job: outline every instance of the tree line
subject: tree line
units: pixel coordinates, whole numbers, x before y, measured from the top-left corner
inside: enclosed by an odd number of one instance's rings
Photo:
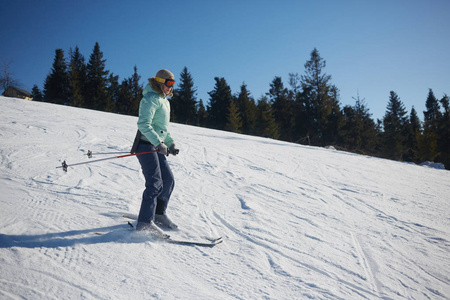
[[[137,68],[135,65],[133,75],[119,83],[119,77],[106,69],[106,59],[103,58],[103,54],[98,43],[96,43],[87,63],[85,58],[80,52],[78,46],[74,49],[70,49],[67,60],[62,49],[55,50],[55,56],[52,68],[49,74],[45,79],[43,92],[40,91],[36,84],[32,87],[32,94],[34,100],[98,110],[117,113],[133,115],[137,115],[139,105],[139,101],[142,94],[142,86],[139,82],[141,78],[137,72]]]
[[[450,170],[450,131],[449,98],[446,94],[439,100],[429,88],[424,115],[424,122],[420,121],[417,111],[413,107],[409,114],[399,96],[393,90],[390,93],[384,118],[374,121],[364,100],[358,94],[354,99],[354,105],[341,106],[339,99],[339,90],[331,81],[331,76],[325,73],[326,62],[320,55],[318,49],[313,49],[305,65],[304,74],[290,73],[286,88],[281,77],[276,76],[270,84],[270,89],[266,94],[255,100],[244,81],[238,93],[233,93],[224,77],[215,77],[215,86],[209,93],[209,102],[205,105],[202,99],[198,100],[193,78],[186,66],[181,72],[171,100],[171,118],[173,122],[277,139],[302,144],[318,146],[333,146],[338,149],[395,160],[419,163],[426,161],[441,162]],[[45,80],[43,93],[35,84],[32,91],[34,100],[43,101],[117,113],[137,116],[143,88],[135,65],[133,75],[119,82],[119,77],[107,70],[100,46],[96,43],[87,63],[77,47],[70,49],[67,60],[62,49],[57,49],[51,71]]]

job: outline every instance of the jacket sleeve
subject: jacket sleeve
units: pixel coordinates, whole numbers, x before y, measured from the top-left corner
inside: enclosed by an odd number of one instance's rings
[[[156,146],[160,144],[161,142],[158,135],[153,128],[152,123],[156,111],[159,107],[159,103],[155,97],[145,97],[141,100],[139,110],[139,117],[137,125],[139,130],[148,140],[152,145]]]
[[[174,140],[172,138],[170,133],[167,133],[166,138],[165,136],[164,144],[169,147],[173,144],[174,144]]]

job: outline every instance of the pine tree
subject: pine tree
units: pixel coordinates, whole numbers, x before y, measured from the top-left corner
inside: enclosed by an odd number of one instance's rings
[[[374,122],[370,116],[369,110],[366,106],[363,99],[361,99],[358,92],[357,98],[352,98],[356,101],[354,106],[345,106],[343,110],[344,121],[339,133],[340,141],[339,143],[349,150],[361,153],[369,153],[373,154],[375,150],[376,140],[376,127]]]
[[[339,143],[344,147],[349,150],[361,150],[362,140],[360,135],[360,131],[362,130],[362,123],[360,119],[359,119],[355,110],[352,106],[346,105],[343,109],[344,120],[344,124],[340,131],[340,139]]]
[[[122,98],[123,104],[124,102],[123,113],[126,114],[131,115],[135,115],[136,104],[136,100],[135,96],[133,92],[133,83],[131,78],[124,80],[123,81],[120,87],[120,94]]]
[[[67,65],[64,56],[64,51],[61,49],[55,49],[55,57],[52,68],[50,73],[47,77],[44,84],[44,101],[59,104],[64,104],[68,102],[69,98],[69,77],[67,71]]]
[[[376,141],[375,152],[378,157],[384,157],[383,153],[384,141],[383,121],[379,119],[377,119],[375,124],[376,132]]]
[[[250,92],[248,91],[245,83],[241,84],[241,89],[239,95],[237,96],[237,100],[236,104],[238,109],[239,114],[242,120],[242,132],[246,134],[255,134],[256,119],[256,115],[257,111],[256,106],[254,99],[250,96]]]
[[[231,89],[224,78],[215,77],[216,84],[214,90],[208,93],[210,96],[210,100],[209,104],[207,108],[208,116],[208,121],[209,127],[221,130],[225,129],[227,121],[227,117],[228,109],[232,101],[232,96]]]
[[[170,100],[170,108],[171,106],[170,113],[170,118],[171,122],[175,123],[179,123],[179,121],[177,117],[177,112],[179,111],[178,107],[177,107],[179,103],[175,100],[179,98],[178,91],[179,93],[178,89],[173,89],[172,91],[172,95],[173,95]]]
[[[377,119],[376,121],[369,116],[369,117],[366,118],[365,123],[365,129],[364,140],[363,142],[364,148],[370,155],[379,156],[379,152],[381,141],[380,137],[381,133],[382,122]]]
[[[121,84],[119,84],[118,76],[110,75],[108,91],[109,91],[111,98],[115,105],[114,111],[117,113],[129,115],[137,116],[138,114],[139,103],[142,97],[142,91],[143,89],[141,84],[139,84],[140,77],[137,72],[137,66],[134,67],[134,72],[132,76],[123,80]]]
[[[288,81],[290,88],[288,91],[288,101],[290,104],[293,121],[291,133],[291,139],[293,142],[310,144],[308,136],[308,123],[310,123],[310,113],[308,110],[309,106],[307,102],[307,99],[302,92],[301,87],[301,76],[297,73],[289,73],[289,79]]]
[[[242,123],[241,117],[238,111],[237,105],[232,101],[228,109],[227,119],[226,130],[237,133],[241,133]]]
[[[421,132],[421,122],[413,105],[410,115],[406,140],[406,152],[404,158],[405,161],[418,162],[417,158],[418,148],[418,144],[417,137]]]
[[[103,59],[103,53],[99,50],[101,49],[97,41],[96,43],[87,65],[86,103],[88,108],[105,111],[113,111],[114,107],[107,89],[108,77],[109,72],[110,71],[106,70],[105,64],[106,60]]]
[[[77,45],[74,50],[70,49],[69,79],[69,83],[70,105],[78,107],[85,107],[85,101],[84,97],[86,86],[86,67],[85,60],[84,56],[80,52]]]
[[[132,102],[128,114],[135,116],[138,116],[139,106],[141,98],[142,100],[143,86],[139,82],[141,78],[137,71],[137,66],[134,66],[134,72],[131,78],[130,79],[131,90],[132,96]]]
[[[361,147],[359,150],[373,154],[375,150],[377,143],[378,143],[377,138],[377,132],[376,125],[372,118],[368,108],[365,103],[365,99],[361,99],[358,92],[357,97],[358,98],[354,98],[355,102],[354,108],[360,123],[362,124],[361,130],[359,133],[361,140]]]
[[[434,132],[424,130],[423,134],[418,133],[416,134],[417,146],[417,151],[414,156],[417,158],[418,162],[433,161],[439,155],[438,150],[437,140],[438,138],[436,133]]]
[[[192,125],[196,123],[197,115],[197,111],[196,107],[197,101],[195,95],[197,90],[194,88],[194,84],[193,79],[191,75],[188,70],[185,66],[180,75],[180,82],[178,87],[172,99],[172,107],[174,112],[175,120],[180,123]]]
[[[450,100],[448,96],[449,95],[444,94],[444,97],[440,100],[441,104],[444,109],[444,115],[448,116],[450,114],[449,101]]]
[[[295,119],[294,132],[295,142],[304,144],[311,145],[310,135],[314,135],[314,117],[309,88],[302,90],[296,94],[295,98],[294,115]]]
[[[390,159],[401,160],[406,151],[406,135],[408,127],[407,119],[406,115],[407,113],[404,106],[399,97],[394,91],[391,91],[386,113],[383,119],[384,132],[383,151],[384,156]]]
[[[112,112],[122,114],[126,114],[128,110],[128,104],[129,103],[125,104],[125,108],[123,107],[121,91],[121,86],[119,83],[119,76],[112,73],[110,73],[108,78],[107,87],[107,91],[111,101],[114,105],[114,110],[113,108]]]
[[[311,53],[311,59],[305,63],[305,75],[301,75],[301,83],[303,91],[303,97],[310,106],[312,117],[312,124],[308,126],[310,129],[311,138],[314,144],[321,145],[329,144],[335,142],[337,139],[336,133],[339,127],[342,119],[340,112],[338,97],[339,97],[338,89],[334,86],[330,84],[331,76],[321,72],[326,66],[326,61],[321,58],[316,47]]]
[[[257,105],[258,115],[257,114],[256,129],[257,135],[264,137],[272,138],[274,139],[278,139],[280,135],[278,126],[276,123],[272,108],[267,97],[263,95],[259,100]]]
[[[426,102],[426,111],[424,111],[424,119],[425,127],[429,130],[434,131],[432,132],[437,132],[438,124],[439,121],[442,116],[440,109],[439,103],[434,94],[431,88],[429,91]]]
[[[36,84],[34,85],[33,86],[32,91],[32,95],[33,101],[39,101],[39,102],[43,101],[43,96],[40,90]]]
[[[328,107],[327,110],[329,113],[326,118],[325,125],[323,131],[323,145],[333,145],[337,144],[339,137],[339,131],[343,124],[344,119],[341,110],[339,100],[339,89],[334,85],[329,86],[329,99],[325,102]]]
[[[434,161],[439,155],[438,139],[439,137],[439,122],[442,117],[439,104],[431,88],[429,91],[426,101],[426,111],[424,111],[424,121],[423,130],[422,134],[418,134],[417,138],[418,144],[418,159],[423,162],[424,161]]]
[[[446,169],[450,170],[450,119],[449,98],[446,94],[441,100],[440,99],[441,104],[444,109],[442,116],[439,123],[438,140],[438,144],[440,155],[440,161],[445,165]]]
[[[288,96],[288,91],[283,85],[281,77],[275,77],[270,86],[270,90],[267,94],[270,98],[271,105],[273,109],[275,119],[277,124],[280,129],[280,139],[288,141],[292,141],[292,132],[294,125],[293,101],[289,101]]]
[[[289,81],[288,81],[291,88],[291,90],[293,94],[293,100],[295,100],[298,96],[298,95],[301,91],[301,78],[299,74],[297,73],[289,73]]]
[[[203,103],[203,101],[204,100],[200,99],[197,110],[197,120],[196,124],[197,126],[206,127],[207,123],[208,117],[207,111]]]

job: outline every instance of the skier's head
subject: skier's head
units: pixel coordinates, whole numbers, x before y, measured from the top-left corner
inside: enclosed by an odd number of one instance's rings
[[[162,69],[157,72],[155,78],[168,79],[174,81],[174,77],[173,73],[166,69]]]
[[[152,85],[152,86],[156,83],[160,90],[164,96],[169,96],[169,97],[173,96],[172,92],[175,82],[173,73],[166,69],[162,69],[157,72],[155,76],[149,79],[149,81]]]

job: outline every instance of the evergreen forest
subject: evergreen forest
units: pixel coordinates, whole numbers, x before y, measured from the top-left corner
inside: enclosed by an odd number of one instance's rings
[[[426,107],[422,121],[414,107],[408,112],[397,93],[390,90],[385,113],[382,119],[374,120],[364,100],[358,94],[354,99],[354,105],[341,106],[338,87],[332,84],[330,75],[325,74],[326,61],[320,56],[318,49],[313,49],[308,60],[304,64],[303,74],[290,73],[286,85],[281,77],[275,76],[266,94],[258,99],[253,98],[245,83],[241,84],[239,92],[233,92],[224,77],[214,77],[215,85],[210,92],[206,103],[201,99],[197,99],[194,79],[185,66],[180,73],[171,99],[171,121],[179,123],[264,137],[302,144],[325,147],[332,146],[336,149],[395,160],[417,163],[429,161],[444,163],[446,169],[450,169],[450,123],[449,98],[445,93],[441,98],[436,96],[431,88],[424,92]],[[35,84],[32,90],[33,100],[73,106],[121,114],[137,116],[143,88],[135,65],[133,75],[121,80],[106,68],[106,60],[97,42],[88,60],[81,54],[78,47],[69,50],[68,55],[61,49],[56,49],[53,65],[44,83],[43,92]]]

